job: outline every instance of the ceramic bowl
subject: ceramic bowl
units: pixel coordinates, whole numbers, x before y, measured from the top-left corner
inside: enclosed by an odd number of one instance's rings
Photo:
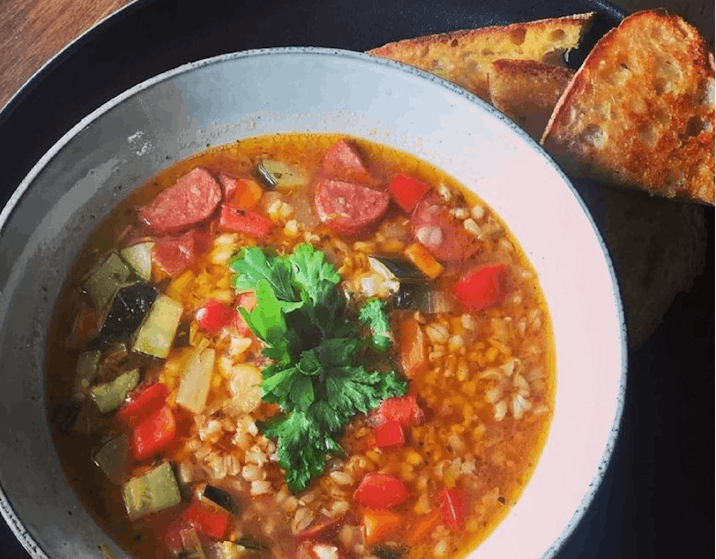
[[[554,418],[542,456],[518,503],[485,542],[469,556],[473,559],[516,557],[531,559],[553,556],[591,500],[608,461],[619,424],[625,385],[625,332],[618,291],[608,255],[591,218],[566,177],[542,149],[510,121],[476,97],[432,75],[393,62],[353,52],[315,48],[283,48],[235,53],[183,66],[142,83],[104,105],[75,126],[36,164],[0,215],[0,371],[4,383],[0,395],[0,505],[5,518],[33,558],[69,559],[98,556],[98,544],[107,543],[118,559],[127,557],[85,512],[66,481],[48,427],[45,387],[45,354],[48,326],[55,302],[70,265],[88,234],[129,191],[165,167],[202,149],[256,135],[294,131],[340,132],[387,144],[433,163],[473,190],[500,214],[521,244],[539,275],[553,324],[556,349],[557,386]]]

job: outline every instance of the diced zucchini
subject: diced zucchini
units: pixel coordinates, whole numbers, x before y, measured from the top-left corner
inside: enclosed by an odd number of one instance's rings
[[[146,283],[138,282],[120,288],[116,294],[98,336],[98,341],[104,343],[111,341],[127,339],[139,328],[152,305],[156,299],[158,294],[156,288]]]
[[[103,417],[97,406],[93,404],[89,399],[82,404],[73,428],[75,432],[88,436],[91,436],[97,433],[104,425]]]
[[[183,312],[182,304],[165,295],[158,295],[134,338],[133,349],[138,352],[160,358],[166,358],[169,352]]]
[[[126,509],[131,520],[177,505],[181,502],[180,491],[170,463],[166,462],[141,476],[135,478],[124,484],[123,495]]]
[[[122,258],[126,261],[139,277],[146,281],[151,281],[152,263],[152,251],[155,245],[154,241],[146,241],[129,246],[121,251]]]
[[[85,399],[88,391],[99,369],[101,354],[101,350],[91,350],[80,353],[76,368],[74,388],[72,398],[77,401],[81,401]]]
[[[203,410],[205,406],[211,382],[215,358],[215,349],[196,349],[190,358],[181,380],[176,401],[178,405],[183,407],[196,414],[200,414]]]
[[[90,393],[94,401],[101,413],[107,413],[117,408],[124,400],[129,392],[136,387],[139,382],[140,376],[139,369],[135,369],[119,375],[114,381],[106,383],[100,384],[90,388]]]
[[[269,189],[290,189],[299,187],[308,183],[308,176],[300,169],[296,167],[277,160],[262,160],[257,167],[257,173],[259,177]]]
[[[106,442],[95,454],[94,461],[111,481],[116,484],[121,484],[124,476],[123,472],[128,454],[129,446],[128,437],[124,435],[113,438]]]
[[[117,253],[111,252],[102,262],[101,264],[94,269],[83,283],[83,288],[92,302],[96,310],[102,312],[108,307],[114,296],[121,286],[125,284],[131,275],[131,270],[128,266],[120,257]]]

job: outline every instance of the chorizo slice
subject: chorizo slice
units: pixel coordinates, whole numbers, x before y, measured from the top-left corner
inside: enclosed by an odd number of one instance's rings
[[[388,210],[390,199],[388,192],[376,190],[355,183],[333,180],[320,180],[316,186],[315,197],[315,207],[319,219],[339,235],[355,236],[361,234],[367,234],[375,227]]]
[[[320,174],[325,178],[363,184],[372,184],[376,181],[369,171],[362,157],[355,146],[346,140],[340,140],[329,149],[321,163],[320,170]]]
[[[163,191],[150,203],[139,210],[140,219],[157,235],[170,235],[180,232],[204,221],[210,217],[218,206],[222,198],[222,192],[221,188],[208,171],[202,168],[197,168],[182,177],[172,186]]]
[[[480,245],[476,237],[465,230],[457,220],[453,218],[435,195],[428,195],[417,204],[410,218],[412,235],[427,248],[436,259],[444,263],[455,262],[468,259],[476,253]]]

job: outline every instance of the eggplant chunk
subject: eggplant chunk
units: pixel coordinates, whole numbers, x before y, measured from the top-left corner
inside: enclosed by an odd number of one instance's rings
[[[308,178],[302,170],[296,167],[277,160],[262,160],[257,167],[257,175],[268,189],[290,189],[302,186],[308,182]]]
[[[152,251],[155,245],[154,241],[146,241],[129,246],[122,250],[120,254],[140,278],[146,281],[151,281],[152,259]]]
[[[372,255],[367,258],[370,265],[373,270],[382,275],[388,280],[395,280],[403,284],[418,284],[425,283],[429,280],[425,276],[412,262],[398,257],[393,257]]]
[[[230,493],[220,488],[211,485],[207,485],[202,494],[204,498],[209,500],[226,510],[237,515],[241,513],[241,506],[237,499]]]
[[[141,325],[134,336],[133,349],[140,353],[163,359],[169,354],[183,311],[182,304],[165,295],[158,295]]]
[[[139,382],[140,378],[139,368],[122,374],[112,381],[107,383],[100,384],[90,388],[90,392],[94,401],[101,413],[107,413],[117,408],[124,400],[129,392],[135,388]]]
[[[145,317],[158,295],[157,290],[147,283],[138,282],[119,289],[101,328],[98,339],[102,344],[109,342],[129,339],[141,325]]]
[[[103,471],[110,481],[118,485],[122,483],[124,476],[123,472],[129,449],[129,441],[127,435],[120,435],[109,440],[105,443],[100,448],[94,455],[94,462]]]
[[[81,401],[85,399],[88,391],[98,372],[101,359],[101,352],[98,350],[94,350],[85,351],[81,353],[78,359],[75,376],[74,388],[72,398],[77,401]]]
[[[60,434],[67,436],[72,432],[79,417],[81,409],[81,404],[74,400],[66,400],[57,404],[53,409],[51,415],[51,423],[56,426]]]

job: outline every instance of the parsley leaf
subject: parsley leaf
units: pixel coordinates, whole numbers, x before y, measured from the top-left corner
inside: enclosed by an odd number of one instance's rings
[[[372,331],[372,347],[378,351],[383,352],[389,349],[393,344],[394,339],[388,319],[385,313],[385,302],[378,299],[370,299],[361,309],[359,313],[359,318]]]
[[[338,441],[348,421],[359,413],[366,413],[377,407],[383,399],[404,394],[407,389],[406,381],[395,372],[370,371],[358,363],[362,345],[356,328],[344,315],[346,304],[339,287],[340,277],[334,267],[325,261],[323,254],[309,245],[301,245],[288,257],[266,255],[256,247],[246,248],[228,264],[237,273],[232,280],[235,288],[256,290],[257,306],[251,313],[240,310],[251,330],[268,345],[262,352],[275,362],[262,370],[262,400],[280,404],[282,413],[265,424],[264,435],[278,440],[278,464],[284,469],[288,487],[295,492],[304,490],[312,478],[322,473],[327,455],[343,453]],[[389,325],[381,301],[367,303],[361,313],[360,319],[373,330],[373,346],[385,351],[393,343]]]

